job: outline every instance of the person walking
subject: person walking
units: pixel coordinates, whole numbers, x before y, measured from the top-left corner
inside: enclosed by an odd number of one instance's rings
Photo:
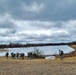
[[[60,61],[61,60],[64,58],[64,52],[61,50],[59,50]]]
[[[6,57],[8,60],[9,53],[7,51],[5,55]]]

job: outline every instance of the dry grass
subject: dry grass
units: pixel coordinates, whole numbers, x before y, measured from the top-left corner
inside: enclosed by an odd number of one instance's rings
[[[70,47],[72,47],[75,51],[76,49],[76,45],[70,45]]]
[[[58,59],[54,60],[47,60],[41,59],[29,60],[25,60],[13,59],[15,60],[8,58],[10,59],[3,58],[5,57],[0,57],[0,75],[76,75],[76,57],[66,58],[63,60],[62,61]]]

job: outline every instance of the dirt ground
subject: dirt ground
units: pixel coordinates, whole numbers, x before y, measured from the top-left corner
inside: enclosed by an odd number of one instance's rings
[[[57,60],[52,60],[38,59],[29,60],[23,59],[25,60],[15,59],[10,59],[12,58],[7,59],[3,57],[0,57],[0,75],[76,75],[76,57],[65,58],[64,60],[56,59]]]

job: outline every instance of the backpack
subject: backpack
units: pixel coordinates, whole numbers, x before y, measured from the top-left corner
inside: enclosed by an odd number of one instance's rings
[[[62,50],[61,53],[62,56],[64,54]]]

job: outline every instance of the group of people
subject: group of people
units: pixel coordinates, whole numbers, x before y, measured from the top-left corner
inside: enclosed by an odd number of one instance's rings
[[[17,59],[21,58],[19,59],[24,59],[25,55],[24,53],[11,53],[11,58],[13,59],[17,58]],[[59,50],[60,61],[61,60],[64,58],[64,52],[61,50]],[[9,54],[7,51],[5,55],[8,60]]]
[[[24,53],[11,53],[11,59],[24,59],[25,55]],[[5,55],[8,60],[9,54],[7,51]]]

